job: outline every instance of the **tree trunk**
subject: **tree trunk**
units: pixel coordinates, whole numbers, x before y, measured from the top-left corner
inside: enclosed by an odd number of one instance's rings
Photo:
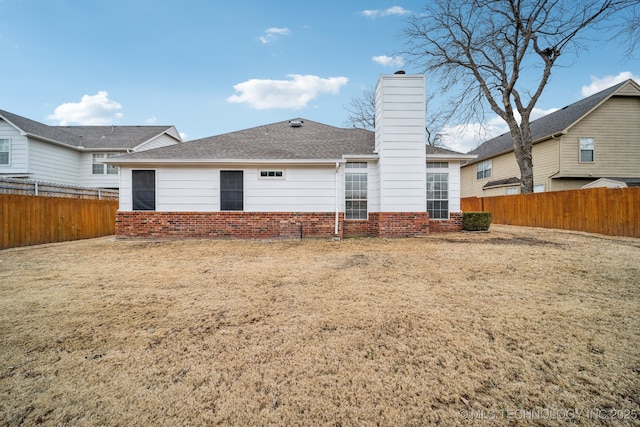
[[[522,194],[531,193],[533,192],[533,173],[532,150],[532,140],[528,122],[523,121],[521,127],[516,123],[514,118],[512,123],[508,123],[513,142],[514,152],[520,171],[520,189]]]

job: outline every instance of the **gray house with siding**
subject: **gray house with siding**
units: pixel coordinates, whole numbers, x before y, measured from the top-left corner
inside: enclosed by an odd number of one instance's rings
[[[119,155],[181,143],[181,137],[174,126],[50,126],[0,109],[0,177],[17,178],[75,186],[99,188],[119,188],[119,168],[104,164],[102,160]]]
[[[460,164],[476,157],[425,145],[425,75],[381,75],[376,90],[376,132],[359,129],[343,129],[300,118],[270,124],[166,147],[106,159],[104,163],[120,167],[120,207],[116,222],[116,235],[120,237],[240,237],[260,238],[304,236],[421,236],[435,230],[459,230],[461,226],[460,197]]]

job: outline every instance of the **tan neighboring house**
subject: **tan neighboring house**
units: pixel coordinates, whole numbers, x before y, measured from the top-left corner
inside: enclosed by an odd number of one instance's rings
[[[632,80],[627,80],[534,121],[530,123],[533,139],[534,192],[538,192],[574,189],[591,186],[623,184],[627,186],[640,186],[640,85]],[[520,193],[520,173],[515,157],[510,134],[506,133],[485,142],[470,152],[479,156],[461,168],[461,197],[506,195]]]

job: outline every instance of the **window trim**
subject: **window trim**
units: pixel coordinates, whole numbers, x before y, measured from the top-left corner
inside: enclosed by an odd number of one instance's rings
[[[245,207],[245,175],[244,170],[232,169],[224,169],[219,171],[219,208],[221,212],[240,212],[244,211]],[[223,190],[223,179],[222,177],[224,173],[240,173],[242,178],[242,187],[241,191],[242,193],[242,197],[240,209],[233,209],[223,208],[223,191],[232,191],[227,189]],[[239,190],[234,190],[235,191]]]
[[[119,168],[116,166],[103,163],[99,162],[95,162],[97,158],[98,160],[112,158],[123,153],[105,152],[98,152],[92,153],[91,174],[94,175],[119,175]],[[95,172],[95,166],[98,165],[102,166],[102,172],[98,173]]]
[[[0,153],[7,153],[7,162],[5,163],[0,163],[0,167],[7,167],[11,166],[12,156],[11,157],[12,149],[12,142],[11,138],[0,138],[0,141],[6,141],[7,146],[7,150],[5,151],[0,151]]]
[[[368,162],[345,162],[344,187],[344,219],[347,221],[366,221],[369,217],[369,206],[368,202],[369,196],[369,187],[368,183],[369,179],[368,172]],[[354,189],[348,190],[347,187],[347,175],[364,175],[365,179],[364,183],[365,187],[365,198],[347,198],[347,191],[354,191]],[[347,209],[348,202],[356,202],[360,204],[364,202],[366,216],[364,218],[358,217],[356,218],[352,217],[355,209]],[[359,213],[363,209],[356,209]],[[363,191],[359,187],[358,192]]]
[[[284,170],[280,169],[260,169],[262,170],[258,170],[258,179],[265,180],[283,180],[285,179],[285,175]]]
[[[488,159],[477,163],[476,172],[476,179],[479,180],[490,178],[492,177],[492,159]]]
[[[579,146],[578,155],[578,159],[579,163],[585,163],[590,164],[595,162],[595,137],[579,137],[578,146]],[[588,152],[591,151],[591,160],[583,160],[583,155],[582,157],[583,152]],[[583,142],[590,142],[591,148],[589,149],[583,149]]]
[[[131,209],[134,211],[157,211],[157,195],[158,191],[157,186],[157,169],[132,169],[131,172]],[[153,196],[154,194],[153,201],[153,209],[135,209],[135,199],[136,201],[135,195],[136,189],[134,189],[134,172],[139,172],[141,171],[149,172],[150,171],[154,173],[154,181]],[[150,192],[150,189],[145,190]]]
[[[426,205],[427,203],[426,209],[429,214],[429,219],[436,221],[446,221],[450,220],[450,172],[439,171],[441,172],[427,172],[426,181]],[[430,198],[429,179],[429,175],[444,175],[446,178],[447,189],[446,190],[446,198],[442,199]],[[446,209],[447,213],[446,217],[441,218],[437,218],[432,216],[429,208],[429,201],[436,202],[441,202],[446,201]],[[442,211],[442,208],[437,210]]]

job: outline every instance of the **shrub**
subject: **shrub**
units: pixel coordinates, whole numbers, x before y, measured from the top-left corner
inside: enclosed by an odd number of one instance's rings
[[[488,231],[491,223],[492,216],[491,212],[463,212],[462,223],[462,229],[466,231]]]

